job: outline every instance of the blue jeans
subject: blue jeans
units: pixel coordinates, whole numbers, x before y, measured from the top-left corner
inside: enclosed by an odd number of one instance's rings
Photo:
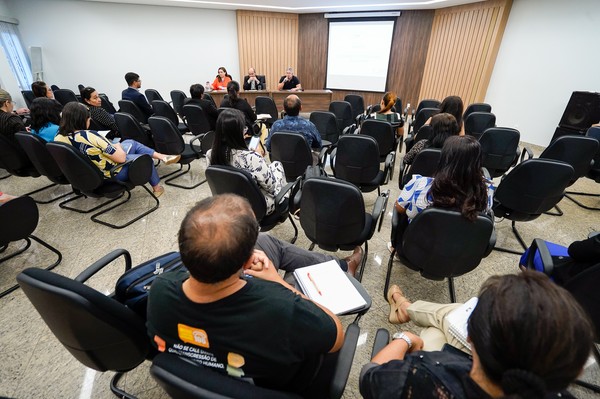
[[[155,151],[152,149],[134,140],[128,139],[121,142],[121,146],[126,153],[126,162],[137,158],[141,155],[148,155],[152,157]],[[151,176],[149,182],[153,187],[159,184],[160,180],[156,168],[152,165],[152,171]],[[127,165],[121,169],[115,177],[121,181],[128,181],[128,170],[129,166]]]

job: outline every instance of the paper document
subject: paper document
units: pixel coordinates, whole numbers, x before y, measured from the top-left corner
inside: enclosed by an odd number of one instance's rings
[[[257,114],[257,119],[265,120],[271,118],[271,115],[269,114]]]
[[[449,313],[446,317],[449,327],[449,332],[460,342],[471,351],[471,347],[467,340],[468,333],[467,330],[467,324],[470,316],[478,301],[478,297],[473,297],[456,309]]]

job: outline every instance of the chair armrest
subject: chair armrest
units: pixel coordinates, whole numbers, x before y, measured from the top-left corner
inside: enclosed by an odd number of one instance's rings
[[[351,369],[357,345],[360,332],[360,328],[357,323],[353,323],[348,326],[346,331],[343,345],[339,352],[337,361],[330,385],[329,399],[339,399],[342,395],[347,383],[349,374]]]
[[[202,157],[202,153],[197,150],[193,143],[196,141],[198,141],[198,146],[201,146],[201,141],[207,133],[202,133],[204,134],[200,134],[193,137],[189,142],[190,147],[194,153],[200,157],[201,155]]]
[[[521,152],[520,162],[523,162],[525,157],[525,154],[527,154],[528,158],[526,159],[532,159],[533,157],[533,153],[531,149],[525,146],[523,149],[522,154]]]
[[[539,238],[533,240],[531,246],[530,244],[528,255],[525,264],[526,267],[531,270],[535,270],[534,261],[536,250],[539,251],[540,256],[544,269],[544,273],[548,275],[552,274],[554,266],[552,258],[545,241]]]
[[[390,335],[388,329],[379,328],[376,333],[374,340],[373,347],[371,354],[371,359],[381,351],[385,346],[389,344]]]
[[[82,283],[86,281],[98,272],[121,256],[123,256],[125,260],[125,271],[130,270],[132,266],[132,262],[130,253],[124,249],[116,249],[101,258],[88,267],[75,278],[75,281],[82,282]]]
[[[378,231],[380,231],[382,226],[383,217],[382,215],[386,212],[388,199],[389,199],[390,190],[388,190],[381,194],[377,199],[375,203],[373,208],[372,215],[375,225],[379,221]]]
[[[279,192],[276,196],[275,199],[275,204],[280,204],[285,195],[289,192],[298,179],[302,177],[298,177],[295,181],[287,183]]]
[[[393,173],[393,166],[395,165],[395,161],[396,153],[395,151],[389,153],[386,157],[384,164],[384,184],[387,184],[391,178]]]

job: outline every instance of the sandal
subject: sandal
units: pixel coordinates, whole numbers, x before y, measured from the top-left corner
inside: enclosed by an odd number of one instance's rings
[[[409,302],[407,298],[404,295],[401,289],[396,285],[392,285],[389,289],[387,295],[387,300],[390,305],[389,322],[393,324],[400,324],[407,323],[411,319],[406,315],[401,312],[400,307],[404,302]],[[393,295],[396,293],[400,294],[400,298],[398,302],[394,301]]]

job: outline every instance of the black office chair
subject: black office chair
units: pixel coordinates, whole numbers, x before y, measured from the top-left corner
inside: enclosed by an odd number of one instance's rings
[[[310,251],[316,245],[327,251],[352,250],[357,246],[364,246],[364,255],[360,266],[357,270],[357,279],[361,281],[368,256],[368,240],[372,238],[378,222],[384,213],[387,206],[388,193],[383,193],[378,197],[370,214],[365,212],[365,206],[361,191],[352,183],[338,179],[319,177],[315,177],[305,181],[303,185],[301,201],[300,223],[307,237],[311,242]]]
[[[483,112],[471,112],[464,121],[465,134],[471,135],[478,139],[482,135],[484,131],[490,128],[495,127],[496,119],[495,115],[493,113]]]
[[[152,102],[157,100],[161,101],[165,101],[164,99],[158,91],[159,90],[153,89],[146,89],[144,93],[149,103],[152,104]]]
[[[177,128],[182,135],[190,131],[189,127],[184,123],[180,122],[176,112],[168,103],[162,100],[155,100],[151,102],[154,112],[154,116],[162,116],[167,118],[171,120]]]
[[[49,244],[32,234],[35,230],[38,224],[39,218],[39,214],[37,206],[31,197],[25,196],[21,196],[7,202],[0,207],[0,220],[2,220],[3,227],[0,231],[0,253],[5,253],[8,247],[9,243],[18,241],[25,240],[26,245],[12,253],[4,256],[0,258],[0,264],[21,254],[27,250],[31,245],[31,240],[33,240],[57,255],[57,260],[53,263],[45,267],[45,270],[50,270],[57,266],[62,260],[62,256],[61,252]],[[0,299],[18,288],[18,283],[0,292]]]
[[[380,186],[386,183],[391,168],[393,163],[393,154],[389,154],[385,162],[384,170],[380,170],[379,147],[377,141],[371,136],[359,134],[361,135],[347,135],[341,136],[331,157],[331,167],[335,177],[352,183],[358,187],[362,192],[370,192],[376,189],[381,195]]]
[[[66,205],[82,196],[78,196],[59,204],[62,208],[85,214],[104,208],[90,217],[92,221],[116,229],[120,229],[128,226],[158,209],[159,201],[145,185],[149,181],[153,165],[151,157],[144,154],[132,161],[127,162],[129,168],[128,172],[129,180],[125,182],[112,178],[108,180],[93,162],[76,148],[68,144],[59,142],[46,143],[48,150],[65,176],[66,176],[73,188],[86,197],[99,198],[109,198],[109,200],[88,210],[83,210]],[[144,188],[155,202],[155,206],[130,220],[118,225],[101,220],[98,217],[128,202],[131,197],[130,191],[137,186]],[[126,192],[127,198],[113,206],[105,208],[109,204],[122,198]]]
[[[35,97],[32,90],[23,90],[21,92],[26,103],[27,108],[31,108],[31,105]]]
[[[494,178],[504,175],[511,167],[515,166],[519,158],[519,150],[520,132],[516,129],[501,127],[494,127],[485,130],[479,139],[482,151],[482,165],[488,170],[490,177]]]
[[[147,359],[151,359],[155,352],[151,347],[144,320],[133,311],[117,301],[84,284],[91,277],[114,259],[105,257],[92,265],[73,279],[41,269],[29,268],[18,275],[17,280],[25,294],[60,343],[80,362],[87,367],[101,372],[110,371],[116,372],[110,383],[111,391],[119,398],[135,399],[134,396],[118,388],[117,384],[126,372],[134,369]],[[127,258],[126,269],[131,268],[131,260],[128,251],[121,250]]]
[[[204,93],[203,95],[203,99],[210,101],[217,109],[218,107],[218,106],[215,101],[213,97],[208,93]]]
[[[192,134],[195,135],[204,134],[212,130],[208,119],[206,115],[201,106],[194,104],[185,104],[182,111],[185,119]]]
[[[185,103],[185,101],[188,97],[187,96],[183,91],[177,90],[173,90],[170,92],[170,96],[172,100],[173,107],[177,113],[180,117],[183,117],[183,107]]]
[[[72,90],[68,89],[59,89],[53,91],[54,97],[57,101],[61,103],[63,106],[70,102],[80,102],[75,94]]]
[[[339,137],[340,133],[337,126],[337,120],[335,115],[331,112],[317,111],[312,111],[309,119],[316,127],[321,136],[324,146],[331,144],[335,144]]]
[[[584,176],[600,184],[600,147],[594,157],[592,166],[589,170]],[[600,210],[600,207],[594,207],[586,205],[575,199],[574,196],[585,196],[600,197],[600,194],[582,192],[566,191],[565,196],[579,206],[585,209],[592,210]],[[587,130],[586,137],[590,137],[595,139],[600,143],[600,127],[592,127]]]
[[[273,133],[271,139],[271,150],[270,157],[271,161],[278,161],[282,163],[287,181],[291,182],[294,181],[306,171],[307,166],[312,165],[313,161],[312,152],[307,142],[305,137],[302,133],[294,132],[286,132],[282,131]]]
[[[467,116],[474,112],[482,112],[491,113],[492,109],[491,105],[486,103],[473,103],[468,106],[467,107],[463,114],[463,122],[467,117]]]
[[[341,135],[344,129],[349,126],[354,122],[354,118],[352,112],[352,107],[350,103],[346,101],[332,101],[329,106],[329,112],[335,113],[337,121],[339,133]]]
[[[271,97],[263,96],[257,96],[255,102],[255,108],[256,114],[268,114],[272,116],[264,121],[269,129],[275,121],[279,118],[278,113],[277,107],[274,101]]]
[[[294,393],[269,389],[256,386],[242,380],[188,361],[177,355],[166,353],[161,353],[154,358],[150,371],[151,374],[170,397],[176,399],[302,399],[300,395]],[[356,323],[351,323],[345,333],[344,343],[338,355],[333,376],[327,387],[328,391],[323,393],[321,397],[329,399],[337,399],[341,398],[347,382],[358,340],[360,329]],[[319,379],[318,372],[315,379]]]
[[[487,215],[480,215],[473,223],[462,216],[460,212],[444,209],[428,208],[418,214],[409,224],[405,215],[401,215],[395,210],[392,223],[392,245],[394,249],[390,255],[384,289],[384,297],[387,298],[390,276],[394,258],[397,252],[404,265],[413,270],[419,271],[423,277],[433,280],[442,280],[447,278],[451,303],[456,301],[453,278],[467,273],[475,269],[484,257],[490,253],[495,244],[494,226],[492,218]],[[402,229],[401,224],[408,224],[406,227]]]
[[[361,95],[353,94],[349,94],[344,97],[344,101],[345,101],[351,104],[352,109],[352,113],[353,119],[354,119],[365,111],[364,100],[362,96]]]
[[[103,93],[99,93],[99,97],[101,98],[101,107],[105,109],[109,114],[113,115],[117,112],[112,103],[109,99],[107,95]]]
[[[413,109],[412,114],[412,116],[418,115],[421,110],[427,108],[435,108],[439,109],[441,103],[439,100],[433,99],[425,99],[420,101],[416,109]]]
[[[405,141],[406,147],[406,151],[410,150],[416,141],[415,140],[415,136],[428,119],[435,115],[439,113],[439,108],[423,108],[418,112],[409,125]]]
[[[441,149],[433,148],[425,148],[416,155],[411,164],[401,164],[398,182],[398,186],[402,190],[405,185],[417,174],[428,177],[432,177],[437,169],[438,164],[441,157]]]
[[[298,229],[289,212],[289,200],[285,196],[294,183],[289,183],[275,196],[275,210],[270,214],[266,213],[267,207],[265,198],[258,185],[250,173],[232,166],[212,165],[206,169],[206,177],[212,193],[214,195],[229,193],[240,195],[248,200],[251,205],[262,231],[268,231],[280,223],[284,222],[288,218],[294,229],[294,236],[290,242],[294,244],[298,235]]]
[[[565,190],[572,178],[574,171],[572,166],[564,162],[547,159],[529,159],[518,164],[501,180],[495,192],[493,210],[496,217],[503,217],[512,221],[512,230],[523,250],[517,251],[495,246],[495,250],[521,255],[527,247],[516,228],[516,221],[532,221],[555,206],[562,198]]]
[[[360,132],[361,135],[366,135],[372,137],[377,141],[379,148],[380,162],[385,162],[388,158],[392,154],[390,174],[391,179],[393,176],[393,169],[395,165],[395,156],[398,143],[394,128],[389,122],[372,119],[368,119],[363,122]]]
[[[144,129],[142,126],[131,114],[123,112],[117,112],[114,116],[119,132],[119,134],[122,140],[130,139],[134,140],[151,148],[155,148],[155,144],[149,130]]]
[[[119,112],[127,113],[133,116],[136,121],[141,124],[148,125],[148,116],[143,112],[140,109],[133,101],[129,100],[119,100],[118,103],[120,109]]]

